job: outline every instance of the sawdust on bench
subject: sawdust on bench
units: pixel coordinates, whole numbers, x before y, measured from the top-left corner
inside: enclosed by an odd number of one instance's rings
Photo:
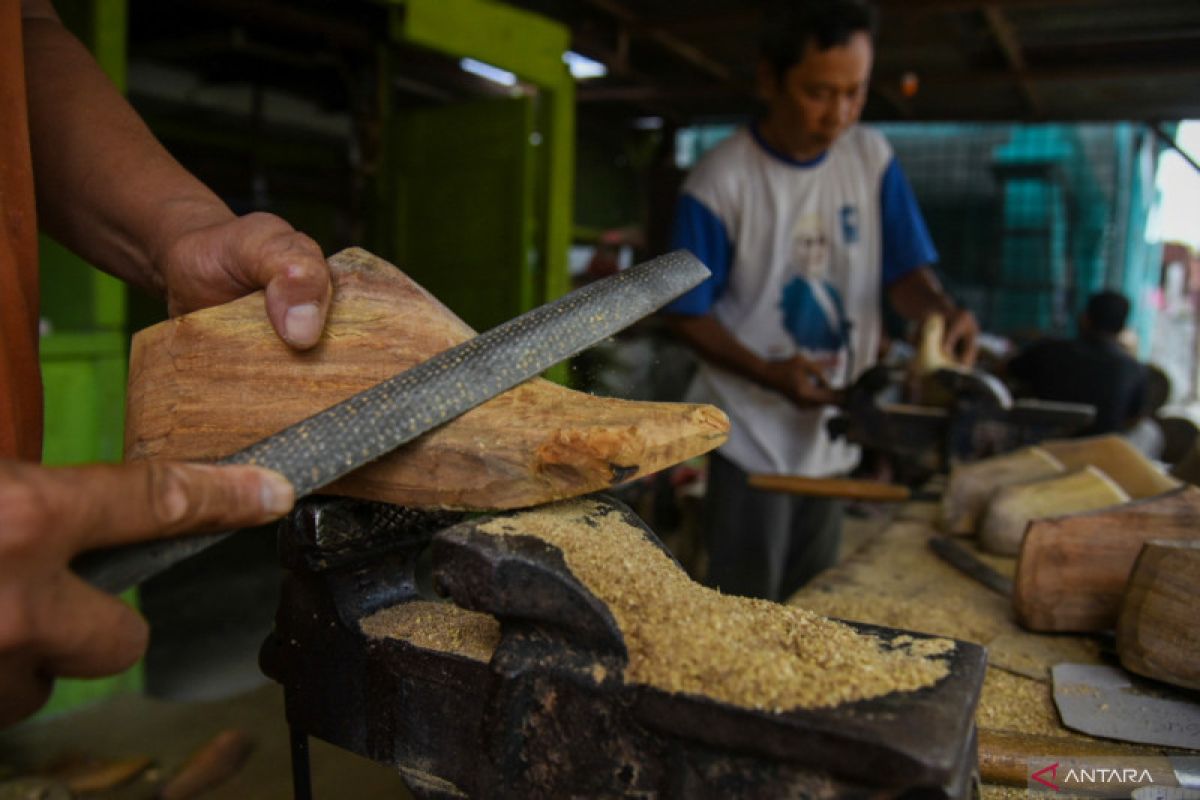
[[[906,640],[893,645],[806,610],[755,599],[725,595],[696,583],[619,512],[592,501],[580,499],[485,522],[479,529],[493,534],[535,536],[559,549],[573,575],[608,607],[620,629],[629,654],[624,680],[668,691],[702,695],[744,707],[778,712],[799,708],[820,708],[930,686],[949,673],[945,660],[937,657],[954,649],[953,641]]]
[[[490,615],[461,608],[449,602],[435,602],[419,600],[407,602],[381,610],[361,620],[361,629],[367,636],[378,639],[401,639],[421,648],[450,653],[485,662],[489,661],[499,643],[501,633],[498,621]]]

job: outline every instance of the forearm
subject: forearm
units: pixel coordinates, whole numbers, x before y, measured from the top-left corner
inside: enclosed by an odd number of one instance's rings
[[[699,316],[667,315],[666,318],[673,331],[709,363],[734,373],[751,381],[770,388],[767,377],[768,362],[746,347],[711,315]]]
[[[914,270],[889,287],[887,292],[890,303],[899,315],[910,321],[919,322],[931,314],[940,313],[948,319],[957,311],[957,306],[945,291],[933,270],[926,266]]]
[[[158,273],[168,247],[186,232],[234,219],[230,209],[168,154],[104,74],[83,45],[61,26],[44,3],[25,3],[37,12],[23,23],[28,95],[30,134],[33,156],[40,227],[100,269],[160,294],[163,290],[163,276]]]

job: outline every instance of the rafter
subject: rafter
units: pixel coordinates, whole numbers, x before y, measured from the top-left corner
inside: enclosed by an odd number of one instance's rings
[[[988,4],[981,8],[988,27],[1004,55],[1010,69],[1033,115],[1041,116],[1041,105],[1036,91],[1027,77],[1028,67],[1016,32],[1007,17],[996,4]]]

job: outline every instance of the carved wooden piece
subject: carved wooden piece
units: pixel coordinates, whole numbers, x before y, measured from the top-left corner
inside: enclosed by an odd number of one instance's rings
[[[1192,541],[1150,541],[1143,546],[1127,585],[1118,624],[1117,647],[1122,665],[1132,672],[1187,688],[1200,689],[1200,552],[1200,530],[1196,530]]]
[[[1128,503],[1110,509],[1031,521],[1021,548],[1014,585],[1014,608],[1018,621],[1028,629],[1040,631],[1097,631],[1115,627],[1126,584],[1143,543],[1152,539],[1177,540],[1195,539],[1200,528],[1200,489],[1188,486],[1155,497]]]
[[[475,335],[470,328],[421,287],[383,260],[355,247],[330,257],[335,293],[325,334],[315,349],[297,354],[281,342],[269,327],[260,293],[156,325],[134,336],[130,368],[126,439],[126,457],[208,460],[224,456],[342,400]],[[338,481],[323,491],[411,506],[474,509],[517,508],[591,492],[665,468],[720,445],[728,434],[728,421],[718,409],[703,405],[635,402],[595,397],[534,378]]]
[[[1169,476],[1157,467],[1127,440],[1118,435],[1111,434],[1077,439],[1061,439],[1042,442],[1039,446],[1057,459],[1068,470],[1078,470],[1090,465],[1102,471],[1111,478],[1134,499],[1156,496],[1169,491],[1181,485],[1180,481]]]
[[[1030,520],[1110,507],[1130,500],[1129,494],[1096,467],[1088,466],[1082,469],[1043,479],[1003,487],[994,494],[988,504],[979,532],[980,545],[986,551],[997,555],[1016,556]]]

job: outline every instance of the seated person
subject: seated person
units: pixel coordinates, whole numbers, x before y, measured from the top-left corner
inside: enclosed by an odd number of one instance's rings
[[[1130,308],[1129,300],[1118,292],[1102,291],[1092,296],[1079,320],[1079,335],[1073,339],[1044,338],[1034,342],[1016,355],[1007,366],[1007,375],[1017,380],[1032,396],[1043,400],[1089,404],[1096,407],[1096,416],[1092,424],[1076,435],[1083,436],[1126,431],[1138,421],[1144,407],[1147,388],[1147,372],[1145,367],[1121,347],[1117,339],[1124,327]]]

